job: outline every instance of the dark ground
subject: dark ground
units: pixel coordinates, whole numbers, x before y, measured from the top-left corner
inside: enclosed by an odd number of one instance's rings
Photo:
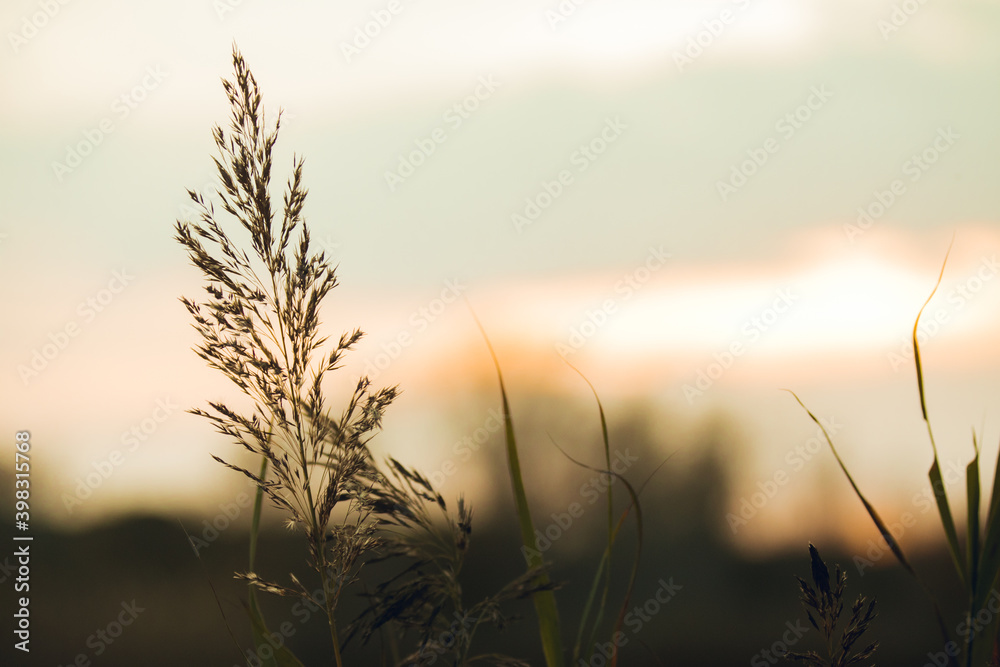
[[[245,524],[225,530],[196,558],[177,520],[138,517],[79,533],[51,532],[34,525],[31,547],[31,654],[13,651],[14,546],[0,553],[0,587],[3,591],[1,666],[238,667],[245,664],[235,644],[250,645],[245,584],[233,580],[232,571],[246,568],[248,540]],[[611,442],[630,443],[643,459],[627,476],[638,484],[650,473],[664,450],[697,453],[685,464],[673,459],[642,492],[645,541],[619,665],[701,667],[794,664],[772,656],[788,639],[796,651],[820,649],[818,632],[807,627],[794,574],[809,578],[810,564],[805,538],[800,549],[763,560],[749,560],[733,547],[725,517],[730,503],[722,454],[734,445],[724,431],[710,429],[692,443],[662,442],[657,433],[628,420],[612,429]],[[859,594],[878,598],[879,612],[867,639],[882,642],[873,662],[883,667],[918,667],[944,664],[930,658],[944,647],[929,602],[912,578],[888,557],[859,577],[850,553],[838,553],[834,544],[817,544],[826,562],[846,566],[848,604]],[[601,552],[606,513],[586,513],[544,554],[562,588],[557,591],[564,640],[572,641]],[[506,483],[496,516],[507,518],[492,524],[476,515],[462,586],[466,602],[478,601],[524,571],[520,542]],[[289,644],[308,666],[332,664],[329,631],[321,614],[307,618],[291,599],[262,596],[270,629],[285,628]],[[523,617],[504,631],[477,633],[477,652],[499,651],[543,666],[532,604],[522,599],[504,610]],[[258,550],[258,572],[274,580],[287,583],[289,571],[308,577],[303,535],[279,529],[262,534]],[[959,587],[947,552],[921,553],[909,544],[909,556],[934,591],[956,592]],[[635,528],[629,519],[614,557],[614,613],[620,604],[634,554]],[[381,665],[373,649],[350,645],[344,655],[346,665]],[[534,459],[529,446],[521,463],[537,478],[553,464],[548,458]],[[485,464],[507,475],[501,447],[482,452]],[[960,600],[942,597],[950,626],[960,622]],[[200,534],[206,517],[184,519],[191,534]],[[344,611],[358,611],[361,599],[352,595]],[[377,582],[385,570],[366,569],[368,580]],[[538,511],[535,525],[544,526],[548,520]],[[13,525],[3,524],[3,535],[12,535]],[[598,656],[588,664],[599,667],[605,663]],[[626,495],[616,486],[616,501]],[[223,610],[236,639],[228,632]]]
[[[226,666],[243,664],[223,622],[209,582],[215,587],[239,643],[248,643],[247,620],[241,607],[246,587],[232,580],[231,572],[245,562],[247,535],[233,528],[202,551],[204,565],[196,559],[177,523],[153,518],[139,518],[81,534],[36,532],[31,549],[31,653],[28,658],[12,650],[12,616],[4,612],[4,644],[0,652],[2,665]],[[809,577],[807,550],[757,563],[742,559],[720,541],[676,525],[664,530],[650,529],[632,607],[649,602],[646,615],[633,615],[619,664],[700,666],[792,664],[768,659],[762,652],[786,637],[796,636],[795,650],[818,648],[816,631],[785,633],[790,628],[806,628],[793,574]],[[878,665],[908,667],[931,664],[926,654],[940,650],[941,642],[928,604],[911,578],[895,565],[848,578],[848,595],[877,595],[881,611],[870,633],[883,644],[876,656]],[[491,526],[475,526],[472,556],[466,572],[465,593],[470,601],[518,574],[517,536],[513,525]],[[566,584],[557,594],[565,637],[573,634],[599,554],[552,550],[554,577]],[[266,610],[272,630],[288,620],[295,631],[288,642],[307,665],[330,665],[329,634],[321,615],[303,623],[302,613],[293,615],[289,600],[268,597]],[[532,607],[520,601],[510,610],[525,616],[502,634],[483,635],[482,650],[498,649],[541,665]],[[268,534],[261,543],[262,571],[280,579],[289,571],[303,572],[301,535]],[[951,572],[947,554],[924,554],[917,565],[927,575]],[[378,664],[377,659],[353,646],[345,654],[347,664]],[[4,572],[5,609],[12,609],[13,573]],[[665,583],[675,589],[666,605],[650,602]],[[615,568],[624,580],[630,564],[627,546]],[[823,553],[827,562],[851,563],[851,554]],[[118,619],[129,622],[116,638]],[[108,642],[95,633],[104,628]],[[934,585],[955,586],[947,579]]]

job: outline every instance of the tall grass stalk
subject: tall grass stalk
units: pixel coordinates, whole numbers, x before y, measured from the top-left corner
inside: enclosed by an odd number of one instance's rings
[[[326,406],[323,383],[364,336],[358,328],[331,344],[320,333],[319,308],[338,280],[325,253],[311,251],[309,230],[302,215],[306,194],[302,181],[302,159],[295,159],[278,214],[270,196],[273,151],[280,124],[280,112],[272,128],[265,121],[257,82],[234,45],[234,81],[222,80],[232,113],[228,130],[215,126],[218,214],[214,202],[193,191],[187,191],[200,214],[196,222],[176,222],[175,237],[205,278],[203,300],[181,299],[202,339],[195,352],[241,391],[248,404],[240,409],[212,401],[207,410],[191,409],[260,460],[256,472],[214,456],[217,461],[251,479],[257,486],[250,537],[249,570],[235,574],[250,585],[248,608],[257,653],[268,667],[302,667],[290,648],[273,644],[257,600],[256,590],[302,599],[324,610],[331,640],[332,664],[343,667],[342,650],[353,637],[366,642],[377,633],[387,633],[395,663],[424,666],[443,658],[458,666],[476,663],[524,667],[527,663],[499,654],[477,654],[472,650],[473,636],[481,626],[505,627],[510,620],[501,610],[508,601],[531,596],[543,600],[542,612],[554,611],[553,590],[543,563],[534,564],[495,593],[469,606],[462,598],[459,577],[472,535],[472,511],[460,497],[455,518],[442,497],[424,476],[390,457],[384,464],[376,463],[367,444],[379,429],[384,411],[397,395],[396,387],[374,389],[366,376],[356,381],[343,409],[336,414]],[[287,583],[276,583],[257,572],[257,542],[265,498],[285,516],[287,527],[303,531],[311,568],[320,585],[316,595],[292,572]],[[338,623],[338,603],[348,586],[364,582],[370,606],[343,630]],[[402,562],[402,570],[381,584],[359,581],[363,565],[380,560]],[[414,649],[399,661],[397,645],[415,631]],[[504,401],[511,448],[515,445],[505,396]],[[559,644],[546,643],[547,655],[559,656]],[[451,627],[449,610],[462,620],[460,628]],[[445,646],[434,638],[448,635],[454,639]]]
[[[366,442],[378,428],[384,410],[396,396],[395,388],[373,390],[367,378],[359,380],[339,420],[317,420],[327,412],[322,386],[326,374],[339,368],[343,354],[353,348],[363,335],[359,329],[344,335],[325,351],[326,338],[319,335],[319,311],[322,301],[337,284],[336,273],[322,252],[313,253],[302,211],[307,192],[302,183],[302,159],[293,159],[293,169],[284,194],[279,222],[270,195],[273,150],[280,124],[280,112],[272,129],[266,126],[257,83],[238,50],[233,47],[234,81],[222,81],[232,112],[228,132],[217,125],[212,132],[219,155],[214,160],[221,186],[216,191],[222,210],[237,221],[247,235],[252,256],[230,237],[231,230],[219,223],[214,203],[192,191],[187,192],[201,214],[197,222],[177,222],[175,237],[205,276],[204,301],[181,298],[203,340],[196,350],[200,357],[231,380],[251,400],[252,407],[241,411],[219,402],[210,403],[210,410],[192,410],[261,459],[260,474],[215,457],[218,461],[255,481],[261,494],[287,514],[287,524],[304,530],[312,567],[320,580],[323,600],[316,601],[326,612],[336,665],[342,665],[335,609],[344,587],[353,581],[362,556],[375,546],[373,512],[360,474],[372,465]],[[253,586],[278,594],[311,597],[296,578],[287,586],[267,581],[252,571],[239,574]],[[334,509],[343,508],[345,520],[330,531]]]
[[[520,467],[519,457],[511,413],[498,358],[480,322],[476,318],[476,323],[483,336],[495,367],[500,387],[503,408],[505,441],[509,472],[521,534],[529,570],[541,568],[544,564],[541,556],[536,548],[535,529],[531,516]],[[549,587],[551,583],[547,574],[543,573],[538,577],[538,583],[543,589],[533,596],[543,650],[547,667],[561,667],[564,663],[563,648],[558,610],[554,593]]]

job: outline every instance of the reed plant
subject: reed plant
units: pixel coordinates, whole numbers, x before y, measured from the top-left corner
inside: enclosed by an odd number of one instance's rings
[[[502,610],[506,603],[525,596],[550,601],[553,587],[543,562],[534,562],[496,593],[470,605],[463,600],[459,577],[472,534],[472,512],[460,498],[456,515],[424,476],[393,458],[378,463],[368,445],[380,428],[384,412],[398,395],[397,387],[375,388],[366,376],[352,383],[346,403],[338,412],[327,406],[325,383],[365,334],[356,328],[332,342],[320,333],[320,308],[337,282],[335,269],[322,251],[313,251],[304,213],[303,159],[295,157],[279,210],[271,203],[272,156],[282,116],[267,125],[258,84],[237,47],[233,46],[234,79],[222,81],[232,111],[229,126],[212,130],[218,155],[213,158],[219,180],[215,200],[189,190],[199,220],[176,222],[175,237],[205,279],[202,299],[181,298],[201,338],[196,354],[231,381],[247,400],[242,408],[218,401],[192,411],[260,460],[254,469],[213,456],[217,461],[254,481],[257,488],[251,531],[248,569],[235,574],[250,585],[248,605],[256,652],[261,664],[282,667],[302,664],[289,648],[272,642],[255,591],[301,599],[326,613],[334,665],[344,665],[343,650],[349,640],[367,641],[379,632],[387,636],[395,664],[429,665],[447,655],[453,664],[523,665],[522,661],[501,654],[475,654],[472,644],[476,630],[488,626],[505,627],[511,618]],[[254,569],[264,500],[283,514],[287,527],[303,532],[316,588],[295,572],[280,582]],[[337,607],[352,585],[368,597],[368,610],[349,622],[341,618]],[[361,576],[366,564],[384,560],[400,563],[398,573],[377,585]]]
[[[814,651],[785,653],[785,658],[814,667],[846,667],[863,662],[874,654],[878,646],[878,642],[871,643],[859,650],[854,650],[876,616],[876,600],[867,601],[864,596],[858,595],[851,607],[851,614],[842,627],[840,623],[843,612],[847,576],[837,564],[833,577],[815,546],[809,544],[812,584],[800,577],[796,577],[801,591],[801,600],[809,622],[823,636],[824,656]]]

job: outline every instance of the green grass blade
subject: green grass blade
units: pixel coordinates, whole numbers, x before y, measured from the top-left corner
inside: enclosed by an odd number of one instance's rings
[[[978,587],[978,573],[980,549],[980,510],[981,498],[979,460],[979,449],[975,432],[973,432],[973,440],[975,455],[972,461],[968,464],[966,472],[967,494],[967,570],[969,577],[970,599],[974,601]]]
[[[283,644],[279,646],[271,642],[268,638],[271,634],[265,624],[263,617],[259,612],[255,613],[250,611],[249,606],[247,610],[250,618],[255,641],[257,645],[256,655],[260,660],[260,664],[278,667],[304,667],[303,663]],[[269,647],[269,651],[261,650],[264,645]],[[267,659],[265,655],[272,656]]]
[[[260,659],[262,667],[277,667],[277,660],[272,651],[262,651],[263,647],[268,644],[267,638],[269,634],[265,621],[257,603],[256,588],[248,585],[249,599],[247,611],[250,618],[252,631],[256,654]],[[256,490],[250,537],[249,552],[249,571],[254,572],[254,566],[262,505],[263,491],[258,486]],[[266,457],[262,457],[261,467],[258,476],[261,480],[265,479],[268,465]],[[265,652],[269,657],[263,657]]]
[[[997,517],[998,505],[1000,505],[1000,479],[1000,453],[998,453],[993,482],[990,505],[988,510],[987,519],[987,526],[988,530],[993,524],[997,522]]]
[[[249,571],[253,572],[255,560],[258,535],[262,510],[263,496],[263,491],[261,487],[257,485],[255,496],[249,544]],[[267,458],[262,456],[261,466],[259,471],[258,478],[263,481],[267,473],[268,463]],[[254,588],[251,586],[250,591],[251,606],[255,606]]]
[[[960,553],[956,526],[951,511],[943,478],[937,458],[935,457],[928,474],[945,533],[949,551],[957,572],[964,585],[968,585],[969,580],[964,561]]]
[[[877,528],[900,563],[909,571],[915,575],[914,570],[903,553],[901,548],[895,538],[877,512],[863,494],[843,462],[823,424],[804,404],[794,391],[786,390],[790,393],[811,418],[820,428],[838,464],[851,485],[856,495],[861,501]]]
[[[264,618],[256,599],[256,588],[250,584],[249,590],[247,611],[251,622],[251,628],[258,658],[262,667],[305,667],[285,645],[277,646],[268,639],[272,634],[268,629]],[[258,486],[256,490],[251,526],[249,552],[249,571],[253,573],[262,510],[263,496],[263,490]],[[261,467],[258,475],[259,479],[264,480],[267,473],[268,463],[266,457],[262,457]],[[262,650],[264,646],[268,646],[270,650]]]
[[[505,441],[510,475],[519,523],[529,569],[543,565],[543,560],[537,549],[534,528],[523,482],[509,404],[498,359],[482,325],[473,315],[486,343],[495,366],[501,390],[505,431]],[[533,601],[536,610],[544,655],[547,667],[559,667],[563,664],[562,643],[558,611],[553,590],[543,590],[533,594]],[[551,581],[546,573],[539,576],[540,584],[547,584]]]
[[[999,453],[995,470],[991,500],[986,520],[985,534],[982,540],[981,554],[979,558],[979,572],[978,577],[979,593],[976,597],[977,606],[981,606],[985,601],[987,592],[995,585],[1000,569],[1000,516],[998,516],[998,504],[1000,504],[1000,455]]]
[[[609,561],[610,548],[606,547],[603,553],[589,591],[580,622],[576,639],[573,649],[572,665],[578,664],[583,646],[593,646],[597,630],[602,619],[603,611],[606,601],[606,594],[602,594],[601,603],[585,642],[584,635],[588,626],[589,615],[602,580],[607,581],[605,564]],[[607,591],[607,585],[604,590]]]
[[[609,595],[612,570],[612,553],[614,540],[613,488],[609,486],[607,496],[607,536],[608,541],[586,601],[573,651],[572,665],[577,663],[582,646],[592,646],[602,619]],[[581,371],[564,359],[565,363],[581,377],[590,388],[596,400],[599,412],[606,469],[611,470],[609,438],[605,411],[595,387]],[[583,638],[598,588],[602,577],[604,582],[600,600],[586,645]]]
[[[614,630],[613,636],[618,636],[624,623],[631,597],[635,587],[643,544],[643,524],[642,509],[637,494],[631,485],[624,477],[613,472],[609,471],[620,479],[625,486],[631,500],[631,504],[622,515],[622,522],[631,508],[635,508],[637,529],[636,550],[629,577],[626,593],[620,609]],[[610,666],[617,667],[618,661],[618,654],[616,643]]]
[[[277,667],[276,657],[263,658],[261,648],[267,644],[268,631],[257,601],[255,586],[249,585],[249,600],[248,613],[250,617],[255,648],[257,649],[257,655],[261,657],[261,663],[263,667]],[[255,560],[263,498],[263,490],[258,485],[256,489],[249,544],[249,571],[253,573]],[[262,481],[266,478],[268,462],[266,457],[262,457],[261,466],[258,476]]]
[[[631,502],[621,515],[613,532],[611,542],[614,542],[621,527],[630,512],[635,508],[637,524],[637,546],[630,575],[625,597],[621,606],[614,630],[613,635],[620,631],[626,615],[637,576],[643,543],[643,522],[641,505],[638,498],[638,494],[629,482],[620,474],[610,469],[604,470],[592,467],[575,459],[560,448],[564,456],[577,465],[596,472],[608,474],[621,480],[630,496]],[[618,659],[617,646],[615,642],[611,662],[611,667],[616,667]],[[643,487],[667,461],[665,460],[658,466],[643,483]],[[592,647],[593,643],[587,645],[589,651]],[[605,551],[606,556],[609,551]]]
[[[969,586],[969,574],[966,570],[965,560],[961,556],[957,532],[940,469],[938,453],[928,415],[918,334],[920,318],[940,286],[951,249],[950,245],[935,286],[919,311],[914,323],[912,337],[915,364],[922,415],[927,427],[933,455],[933,462],[928,474],[944,529],[950,554],[957,571],[964,585]]]
[[[923,418],[929,424],[925,397],[923,376],[918,337],[918,328],[921,315],[934,296],[942,281],[946,263],[954,242],[954,237],[952,243],[949,247],[936,283],[933,289],[925,302],[919,311],[913,327],[912,338],[920,401]],[[937,450],[932,438],[932,446],[935,458],[937,457]]]

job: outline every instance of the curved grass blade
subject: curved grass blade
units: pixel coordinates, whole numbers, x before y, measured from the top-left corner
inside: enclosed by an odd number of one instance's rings
[[[521,473],[517,447],[508,400],[498,359],[482,325],[473,313],[473,318],[483,336],[493,361],[499,380],[504,415],[505,439],[509,470],[520,528],[529,570],[543,565],[543,561],[537,549],[534,526],[532,520]],[[544,655],[547,667],[561,667],[563,663],[562,646],[558,610],[553,590],[543,590],[533,594],[533,602],[536,610]],[[551,583],[547,573],[540,574],[538,580],[543,585]]]
[[[952,641],[949,630],[937,601],[921,578],[905,556],[899,544],[875,509],[862,493],[840,457],[825,427],[817,417],[809,410],[795,392],[786,389],[794,398],[821,430],[837,462],[860,500],[885,541],[899,562],[914,578],[923,589],[930,599],[933,605],[939,628],[946,644]],[[954,658],[950,658],[950,664],[955,664]]]
[[[933,289],[925,302],[919,311],[913,327],[912,338],[914,349],[914,353],[919,395],[921,404],[922,416],[929,426],[929,421],[927,412],[922,368],[918,337],[917,337],[920,318],[923,312],[934,296],[942,281],[948,257],[952,248],[954,241],[954,236],[952,242],[949,246],[936,283]],[[937,448],[931,435],[931,443],[935,458],[937,458]]]
[[[927,411],[924,381],[918,335],[920,317],[940,286],[952,246],[950,245],[936,283],[930,294],[918,313],[913,328],[912,339],[919,394],[923,419],[926,423],[933,454],[933,462],[928,475],[945,532],[950,554],[956,569],[964,585],[969,586],[969,577],[965,563],[960,554],[957,532],[939,463],[938,453]]]
[[[614,541],[613,489],[609,486],[607,494],[607,519],[608,541],[585,604],[573,650],[572,665],[577,663],[583,645],[592,646],[602,619],[609,595],[612,572],[611,558]],[[603,406],[595,387],[583,373],[564,358],[565,363],[581,377],[589,386],[596,400],[599,412],[606,469],[611,470],[609,438],[606,417]],[[601,598],[585,645],[583,639],[597,590],[603,577],[604,584],[601,593]]]
[[[669,458],[660,463],[652,472],[643,483],[638,493],[622,475],[610,469],[604,470],[592,467],[575,459],[563,450],[553,440],[553,443],[567,459],[577,465],[595,472],[611,475],[622,481],[631,499],[629,506],[622,513],[613,532],[611,542],[613,544],[628,514],[635,508],[637,525],[637,546],[626,592],[615,626],[615,632],[620,631],[625,618],[637,576],[643,543],[643,527],[642,510],[638,497],[644,487],[666,462]],[[617,667],[617,650],[618,646],[615,642],[610,666]],[[605,557],[610,552],[606,548]],[[587,647],[592,647],[594,643],[590,643]]]

